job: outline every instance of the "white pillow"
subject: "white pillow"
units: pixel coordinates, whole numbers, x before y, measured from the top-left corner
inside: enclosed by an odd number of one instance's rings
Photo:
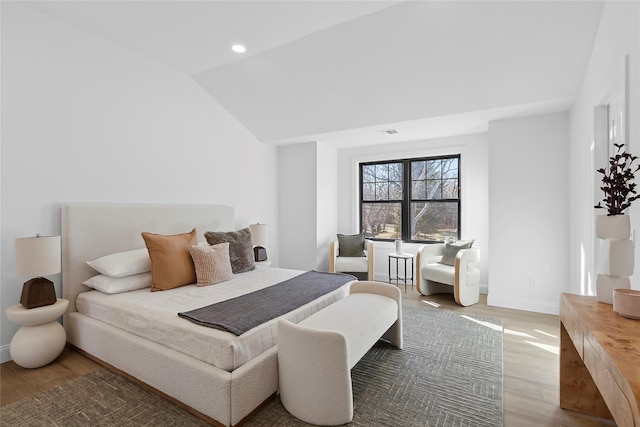
[[[147,248],[116,253],[102,257],[92,261],[87,261],[87,264],[100,273],[112,277],[125,277],[130,275],[143,273],[151,271],[151,261]]]
[[[116,277],[111,277],[101,274],[93,277],[82,283],[104,293],[113,294],[125,292],[150,287],[152,286],[152,276],[150,272],[138,274],[118,278]]]

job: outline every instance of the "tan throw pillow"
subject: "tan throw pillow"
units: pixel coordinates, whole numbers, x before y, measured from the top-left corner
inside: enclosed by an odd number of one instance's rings
[[[197,280],[197,286],[207,286],[230,280],[233,276],[230,260],[229,251],[229,242],[223,243],[211,246],[203,246],[195,245],[190,248],[191,255],[194,262]]]
[[[153,285],[150,291],[166,290],[190,284],[196,283],[196,277],[194,264],[190,252],[191,246],[197,244],[196,229],[194,228],[190,233],[171,235],[162,235],[145,232],[141,233],[147,247],[151,261],[151,268]]]

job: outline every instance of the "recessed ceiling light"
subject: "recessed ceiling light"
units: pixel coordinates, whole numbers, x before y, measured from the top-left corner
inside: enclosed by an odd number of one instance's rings
[[[232,50],[237,53],[242,53],[246,52],[246,48],[244,45],[240,44],[235,44],[232,46]]]

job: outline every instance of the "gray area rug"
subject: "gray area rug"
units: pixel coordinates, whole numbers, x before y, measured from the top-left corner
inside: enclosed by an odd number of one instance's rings
[[[383,341],[376,344],[352,370],[354,402],[354,426],[499,426],[503,425],[502,350],[502,328],[500,320],[467,316],[462,313],[423,307],[403,306],[404,350],[399,350]],[[165,400],[122,377],[104,369],[76,379],[2,408],[0,420],[3,426],[203,426],[208,425],[178,406]],[[303,426],[307,425],[288,414],[276,397],[244,424],[247,426]]]

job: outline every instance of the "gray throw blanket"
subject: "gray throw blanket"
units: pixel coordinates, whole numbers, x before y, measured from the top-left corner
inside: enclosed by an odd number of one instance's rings
[[[347,274],[309,271],[300,275],[279,283],[254,292],[187,312],[181,312],[177,315],[202,326],[224,330],[239,335],[263,323],[285,314],[330,292],[357,278]]]

